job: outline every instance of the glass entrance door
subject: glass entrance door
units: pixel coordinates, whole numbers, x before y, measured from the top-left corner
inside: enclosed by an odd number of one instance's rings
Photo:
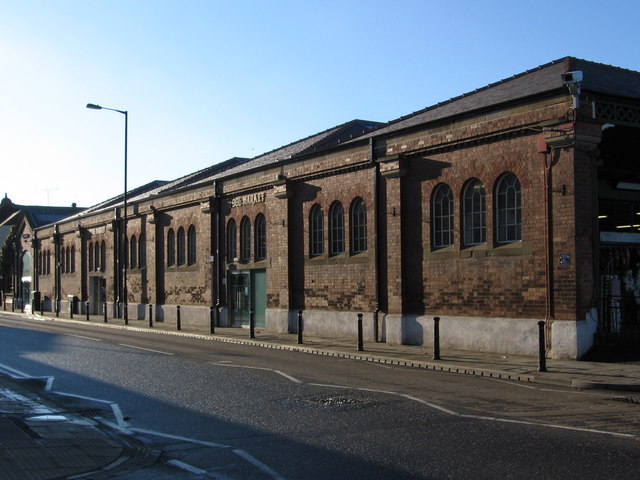
[[[229,291],[229,307],[232,327],[239,327],[249,324],[249,310],[251,306],[250,297],[251,284],[249,272],[234,271],[230,272]]]

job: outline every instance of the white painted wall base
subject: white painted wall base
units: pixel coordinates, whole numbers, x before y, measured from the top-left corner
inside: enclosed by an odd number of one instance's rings
[[[505,354],[538,356],[539,338],[538,319],[485,318],[471,317],[440,316],[440,346],[444,349],[449,348]],[[593,338],[597,324],[595,308],[584,321],[555,320],[552,324],[552,348],[550,356],[555,359],[579,359],[593,346]],[[399,344],[433,346],[434,316],[386,315],[380,313],[379,318],[379,340],[391,344]],[[305,310],[303,314],[303,331],[310,335],[338,338],[348,338],[357,339],[357,312],[333,312]],[[284,333],[297,333],[297,311],[281,309],[268,309],[266,313],[266,330]],[[365,341],[374,341],[374,315],[370,312],[363,315],[363,331]]]

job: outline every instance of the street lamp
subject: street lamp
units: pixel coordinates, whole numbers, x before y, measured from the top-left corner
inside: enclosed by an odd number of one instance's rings
[[[120,113],[125,116],[125,131],[124,154],[124,200],[123,226],[122,230],[124,236],[120,243],[121,249],[118,261],[122,263],[122,288],[121,297],[123,305],[123,314],[125,326],[128,322],[127,283],[127,260],[126,255],[127,249],[127,245],[124,245],[127,240],[127,155],[128,131],[128,113],[127,111],[104,107],[96,104],[88,103],[85,108],[97,110],[108,110]],[[123,250],[125,253],[124,259],[121,259],[122,255]]]

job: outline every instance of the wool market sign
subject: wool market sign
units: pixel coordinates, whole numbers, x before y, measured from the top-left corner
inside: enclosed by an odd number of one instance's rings
[[[230,202],[231,208],[240,207],[246,205],[252,205],[265,202],[266,198],[266,192],[260,192],[251,194],[238,197],[231,199]]]

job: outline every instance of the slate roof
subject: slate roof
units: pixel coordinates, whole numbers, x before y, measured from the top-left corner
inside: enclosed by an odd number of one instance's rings
[[[29,206],[13,204],[10,199],[5,196],[0,206],[0,225],[4,226],[15,225],[20,222],[23,216],[31,228],[34,229],[49,224],[54,223],[60,220],[81,212],[84,209],[77,207],[43,206]]]
[[[636,99],[640,99],[640,72],[633,71],[571,57],[563,58],[499,81],[392,121],[365,136],[365,138],[385,135],[409,128],[497,106],[525,100],[529,98],[556,92],[568,91],[562,80],[562,73],[581,70],[583,73],[582,90],[597,93]]]

